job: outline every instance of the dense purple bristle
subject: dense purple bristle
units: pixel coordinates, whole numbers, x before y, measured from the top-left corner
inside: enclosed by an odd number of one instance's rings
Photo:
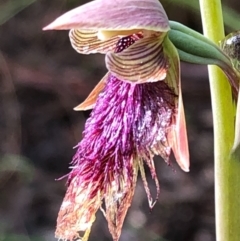
[[[88,235],[92,224],[95,219],[95,213],[101,206],[103,201],[105,208],[105,216],[108,222],[109,229],[112,235],[114,240],[118,240],[125,216],[132,200],[139,170],[143,181],[143,184],[147,194],[150,208],[154,205],[145,175],[144,166],[144,161],[150,169],[152,177],[156,183],[157,195],[157,199],[160,190],[153,160],[154,155],[160,155],[168,163],[171,149],[168,140],[168,135],[171,128],[175,121],[176,95],[163,80],[153,83],[133,84],[120,80],[110,73],[106,82],[105,87],[98,97],[95,106],[86,122],[82,140],[77,146],[77,150],[72,162],[72,169],[68,177],[68,189],[58,215],[56,235],[60,238],[74,240],[79,238],[79,231],[85,232],[84,236]],[[116,45],[115,53],[123,51],[144,36],[141,33],[121,38]]]
[[[99,96],[95,107],[86,123],[82,141],[77,146],[78,150],[73,160],[74,169],[69,177],[75,174],[79,175],[84,179],[99,180],[99,187],[103,188],[103,183],[111,181],[125,170],[131,180],[132,174],[132,167],[130,165],[131,158],[139,157],[145,159],[150,159],[153,154],[159,154],[167,161],[170,154],[170,150],[167,144],[167,129],[172,124],[174,111],[175,111],[174,100],[175,95],[165,82],[161,81],[154,83],[136,84],[132,84],[124,82],[111,75],[110,74],[105,88]],[[142,36],[140,34],[125,37],[119,40],[116,47],[116,52],[122,51]]]

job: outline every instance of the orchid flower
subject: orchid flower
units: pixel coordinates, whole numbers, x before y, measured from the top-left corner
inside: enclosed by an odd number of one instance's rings
[[[70,29],[69,35],[73,49],[82,54],[98,53],[105,54],[105,61],[108,72],[83,103],[76,107],[75,110],[84,110],[94,108],[86,124],[82,139],[77,146],[77,150],[72,162],[71,171],[68,177],[68,188],[58,216],[56,234],[57,239],[72,240],[79,238],[87,240],[96,213],[98,209],[102,210],[108,222],[109,229],[115,241],[119,239],[124,219],[133,197],[138,173],[140,172],[148,198],[150,209],[154,205],[158,197],[160,189],[153,159],[155,155],[159,155],[170,165],[169,157],[172,150],[179,165],[184,171],[189,171],[189,155],[184,112],[181,91],[179,59],[177,50],[168,38],[169,22],[166,14],[160,2],[156,0],[96,0],[65,13],[43,30],[59,29]],[[151,195],[146,178],[144,165],[149,167],[157,188],[157,196],[155,201]]]

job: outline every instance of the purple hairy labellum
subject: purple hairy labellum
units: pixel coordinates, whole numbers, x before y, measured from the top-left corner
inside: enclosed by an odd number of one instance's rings
[[[168,164],[171,149],[168,142],[168,134],[174,122],[176,112],[175,101],[176,95],[163,80],[155,83],[134,84],[123,82],[109,73],[104,90],[99,95],[95,107],[86,123],[82,141],[77,145],[77,152],[73,158],[72,169],[68,179],[69,187],[59,214],[56,236],[62,239],[67,239],[72,240],[78,237],[80,231],[85,231],[87,235],[95,216],[95,212],[101,207],[103,201],[105,204],[105,214],[114,240],[118,240],[123,222],[134,193],[138,170],[140,170],[148,196],[150,207],[153,203],[148,187],[143,166],[145,162],[150,169],[152,176],[155,180],[159,193],[159,187],[153,161],[153,156],[157,154],[161,155]],[[116,45],[116,52],[121,51],[128,47],[140,38],[140,34],[121,38]]]

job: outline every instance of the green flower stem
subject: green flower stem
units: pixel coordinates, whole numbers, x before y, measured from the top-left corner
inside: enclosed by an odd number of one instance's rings
[[[230,157],[230,152],[233,144],[234,134],[234,123],[235,109],[232,100],[232,95],[230,86],[226,78],[220,69],[214,66],[209,66],[209,76],[211,92],[213,114],[214,130],[214,142],[215,164],[215,199],[216,221],[216,241],[239,241],[240,235],[240,161]],[[222,14],[221,4],[220,0],[200,0],[200,6],[202,18],[203,28],[205,36],[216,43],[220,40],[224,38],[224,32]]]
[[[223,11],[224,23],[228,30],[233,30],[239,29],[239,23],[238,19],[240,19],[240,15],[238,9],[233,9],[227,6],[227,1],[225,1],[225,5],[223,1],[223,7],[222,5]],[[179,7],[182,9],[186,8],[196,13],[197,14],[199,14],[199,5],[197,0],[163,0],[160,2],[164,5],[168,5],[172,4],[172,6]]]

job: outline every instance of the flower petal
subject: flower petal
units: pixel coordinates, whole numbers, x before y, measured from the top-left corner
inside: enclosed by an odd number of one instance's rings
[[[95,220],[95,214],[101,205],[101,199],[100,190],[92,196],[92,191],[94,188],[93,184],[87,183],[82,182],[83,178],[78,175],[76,175],[71,181],[64,199],[59,212],[57,222],[57,226],[55,234],[58,239],[67,240],[73,241],[77,238],[81,238],[79,232],[82,231],[84,236],[80,240],[86,241],[88,238],[92,224]]]
[[[182,170],[189,172],[189,167],[190,165],[189,158],[188,141],[186,129],[186,124],[184,111],[182,97],[181,90],[179,94],[179,98],[178,113],[176,123],[174,140],[172,148],[173,152],[178,163]]]
[[[76,111],[88,110],[94,108],[96,101],[99,95],[102,91],[104,88],[106,84],[106,80],[108,79],[109,75],[109,73],[107,73],[95,87],[86,99],[80,104],[73,109]]]
[[[115,50],[116,43],[119,39],[119,37],[117,36],[111,38],[104,41],[100,40],[98,37],[98,31],[92,30],[86,30],[72,29],[69,33],[70,40],[73,48],[79,53],[86,54],[95,53],[99,53],[104,54],[108,52],[113,52],[114,48]]]
[[[164,37],[163,35],[157,36],[155,34],[148,37],[145,37],[139,40],[128,48],[122,52],[118,53],[107,53],[105,60],[108,70],[115,76],[120,79],[124,81],[138,83],[153,82],[165,79],[167,71],[168,65],[166,57],[165,59],[162,43]]]
[[[160,185],[157,176],[154,164],[152,157],[151,160],[148,160],[147,164],[150,169],[151,175],[155,182],[156,188],[157,194],[156,192],[156,197],[154,201],[153,200],[148,183],[146,177],[143,160],[139,159],[139,166],[140,172],[144,187],[145,190],[148,198],[148,203],[151,210],[157,201],[160,193]]]
[[[112,186],[108,188],[105,199],[106,212],[106,218],[108,222],[109,231],[112,235],[114,241],[117,241],[120,237],[122,226],[128,210],[131,204],[137,180],[138,168],[138,161],[131,159],[131,168],[132,176],[129,176],[129,173],[123,173],[123,176],[119,176],[117,181],[112,182]]]
[[[181,89],[180,72],[180,64],[179,57],[177,51],[175,47],[167,37],[166,38],[163,44],[164,46],[164,50],[165,54],[169,56],[169,63],[170,67],[166,77],[165,81],[174,91],[178,95],[177,106],[176,125],[174,129],[170,132],[169,137],[174,154],[177,162],[181,168],[185,171],[189,171],[189,156],[188,141],[186,127],[184,110],[183,105]]]
[[[43,29],[45,30],[56,29],[80,29],[103,30],[119,30],[142,29],[151,30],[161,32],[165,32],[169,30],[168,18],[166,14],[164,9],[161,4],[158,0],[116,0],[112,1],[106,0],[96,0],[83,5],[72,10],[64,14],[58,18],[53,22]]]

